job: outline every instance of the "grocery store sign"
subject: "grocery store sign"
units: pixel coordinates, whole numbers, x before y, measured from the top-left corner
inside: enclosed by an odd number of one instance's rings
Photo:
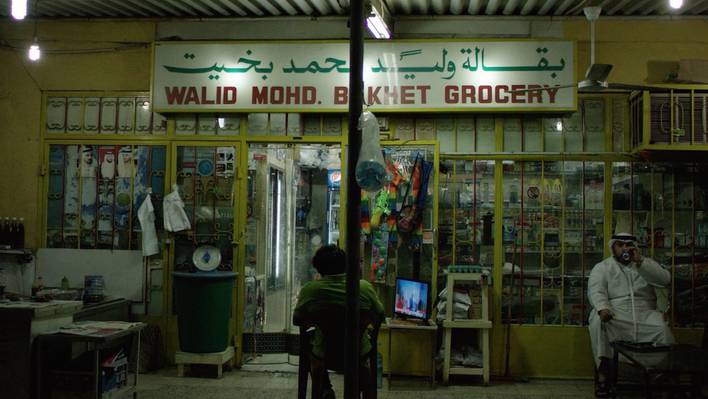
[[[366,42],[364,58],[364,100],[373,110],[386,111],[436,110],[465,111],[521,110],[558,111],[575,109],[577,91],[572,88],[558,88],[575,82],[574,43],[566,41],[469,41]],[[345,42],[314,42],[209,44],[189,42],[161,42],[154,45],[153,84],[152,88],[153,108],[159,112],[190,111],[262,110],[275,109],[308,112],[347,110],[349,97],[349,44]]]

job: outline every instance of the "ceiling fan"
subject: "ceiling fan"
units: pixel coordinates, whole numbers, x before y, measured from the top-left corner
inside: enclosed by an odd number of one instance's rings
[[[578,91],[587,92],[597,92],[607,90],[614,90],[637,91],[647,90],[658,91],[666,91],[667,89],[661,87],[608,82],[608,77],[613,67],[613,64],[601,64],[595,63],[595,21],[599,19],[601,12],[601,6],[588,6],[583,8],[583,11],[590,24],[590,65],[586,71],[584,79],[574,84],[555,86],[559,89],[564,88],[577,88]],[[519,93],[532,91],[537,89],[523,89],[521,90],[511,91],[511,93]]]

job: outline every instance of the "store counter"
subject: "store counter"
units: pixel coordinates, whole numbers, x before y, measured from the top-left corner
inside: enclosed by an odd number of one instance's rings
[[[10,302],[0,302],[0,386],[7,390],[7,397],[22,399],[32,397],[31,371],[32,357],[32,340],[38,335],[72,323],[74,313],[81,309],[83,305],[81,301],[61,301],[57,300],[46,302],[16,301]]]

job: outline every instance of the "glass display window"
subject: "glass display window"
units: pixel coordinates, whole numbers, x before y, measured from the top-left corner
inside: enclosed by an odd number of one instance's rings
[[[364,243],[364,266],[363,275],[373,282],[392,286],[396,277],[410,278],[418,280],[432,281],[436,267],[434,256],[435,234],[435,174],[437,169],[435,151],[435,147],[431,145],[392,145],[384,144],[383,148],[386,167],[391,180],[377,193],[362,192],[361,217],[362,239]],[[451,197],[446,197],[447,204],[455,200]],[[446,196],[454,194],[446,192]]]
[[[504,321],[509,323],[581,325],[587,323],[587,305],[586,297],[587,277],[593,265],[603,258],[604,193],[604,163],[581,161],[531,161],[519,162],[503,161],[504,208],[502,234],[504,258],[502,269],[503,281],[502,293],[503,297],[502,314]]]
[[[675,163],[615,162],[613,168],[613,232],[630,230],[638,238],[640,249],[646,256],[650,256],[673,274],[671,289],[657,291],[657,307],[668,314],[674,325],[688,328],[704,322],[708,303],[708,272],[708,264],[706,206],[707,185],[703,177],[708,170],[705,163]]]
[[[452,265],[461,266],[478,266],[491,271],[494,263],[494,245],[495,181],[494,177],[495,161],[483,160],[446,160],[441,163],[440,173],[438,238],[439,254],[438,259],[439,277]],[[439,279],[438,282],[444,283],[444,279]]]
[[[47,247],[94,249],[139,249],[141,245],[141,230],[136,213],[146,197],[148,190],[152,190],[152,201],[156,217],[156,227],[161,231],[162,223],[162,201],[165,186],[166,150],[163,146],[86,144],[53,144],[49,146],[47,208],[47,230],[46,243]]]
[[[175,271],[189,271],[193,269],[192,255],[199,246],[209,245],[218,248],[221,255],[220,270],[233,270],[233,248],[234,208],[236,204],[235,187],[234,183],[237,163],[237,155],[236,148],[232,146],[176,146],[176,181],[186,214],[190,222],[191,229],[175,233]]]

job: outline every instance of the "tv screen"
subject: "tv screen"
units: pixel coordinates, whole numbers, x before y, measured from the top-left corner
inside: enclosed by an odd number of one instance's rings
[[[429,315],[428,301],[429,291],[429,284],[425,282],[401,278],[397,278],[396,283],[394,307],[394,314],[398,316],[421,319],[428,319]]]

